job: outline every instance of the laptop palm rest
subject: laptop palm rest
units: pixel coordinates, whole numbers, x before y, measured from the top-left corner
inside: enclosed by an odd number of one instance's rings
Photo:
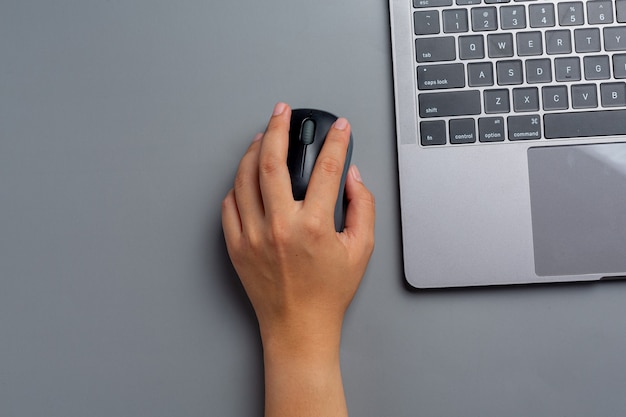
[[[541,147],[528,148],[528,157],[535,266],[537,275],[546,276],[598,274],[623,276],[626,271],[626,143],[610,143],[605,144]]]

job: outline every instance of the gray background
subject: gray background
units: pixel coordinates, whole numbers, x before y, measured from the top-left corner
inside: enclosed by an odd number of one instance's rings
[[[262,414],[262,356],[254,316],[225,252],[220,222],[220,201],[231,185],[237,163],[254,134],[263,128],[275,102],[283,99],[295,107],[318,107],[350,118],[355,136],[354,160],[377,199],[377,246],[362,285],[346,318],[342,348],[342,364],[349,407],[352,416],[617,416],[626,414],[626,283],[411,292],[403,285],[388,7],[384,0],[250,1],[41,1],[1,0],[0,11],[0,416],[245,416]]]

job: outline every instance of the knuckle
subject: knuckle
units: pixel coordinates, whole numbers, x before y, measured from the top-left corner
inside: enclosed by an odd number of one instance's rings
[[[324,156],[320,158],[319,163],[320,169],[324,172],[332,175],[337,174],[341,172],[343,167],[343,162],[337,158],[333,156]]]
[[[245,173],[240,170],[241,171],[238,171],[235,177],[234,184],[234,189],[237,190],[241,190],[247,186],[251,180],[249,178]]]
[[[252,258],[257,258],[261,257],[263,252],[266,248],[266,241],[262,235],[262,234],[254,232],[248,232],[245,239],[245,243],[241,245],[239,251],[242,256]]]
[[[276,157],[272,155],[266,155],[260,162],[260,167],[259,167],[261,174],[266,175],[271,175],[278,171],[284,163],[286,166],[286,161],[281,161]]]
[[[314,214],[309,214],[303,222],[304,231],[310,236],[314,238],[319,237],[324,233],[325,227],[327,224],[321,216]]]
[[[246,235],[247,247],[251,250],[255,250],[263,246],[262,238],[259,234],[252,230],[253,231],[247,231]]]
[[[282,216],[273,216],[270,221],[269,226],[269,238],[272,243],[274,247],[281,247],[290,243],[292,235],[291,229],[285,220]]]

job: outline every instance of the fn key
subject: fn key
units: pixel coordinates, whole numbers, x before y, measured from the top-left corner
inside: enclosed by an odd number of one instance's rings
[[[437,120],[435,121],[424,121],[420,123],[420,133],[421,143],[423,146],[438,145],[446,145],[446,125],[445,121],[441,120]]]

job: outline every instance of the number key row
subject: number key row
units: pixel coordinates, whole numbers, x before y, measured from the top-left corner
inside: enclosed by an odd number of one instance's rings
[[[587,2],[586,7],[582,1],[564,2],[559,3],[557,12],[552,3],[532,4],[528,7],[528,23],[524,5],[502,6],[499,10],[494,6],[476,7],[471,9],[471,30],[476,31],[491,31],[500,29],[522,29],[528,26],[532,28],[539,28],[559,26],[579,26],[585,24],[585,12],[589,24],[599,25],[610,24],[614,22],[613,2],[609,0],[595,0]],[[468,9],[463,8],[442,10],[443,28],[445,33],[464,32],[469,31],[469,22]],[[416,35],[433,33],[435,26],[439,31],[439,9],[427,10],[417,9],[414,13],[414,25]],[[617,21],[621,23],[626,22],[626,1],[617,0]],[[426,2],[436,2],[442,0],[422,0]],[[432,7],[427,4],[421,7]]]

